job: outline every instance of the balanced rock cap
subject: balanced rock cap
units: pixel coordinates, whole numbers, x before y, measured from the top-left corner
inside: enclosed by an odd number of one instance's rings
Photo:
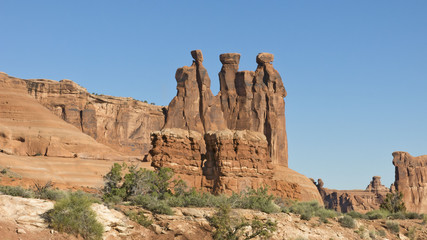
[[[191,54],[194,60],[199,62],[203,62],[203,55],[201,50],[195,50],[191,51]]]
[[[274,55],[270,53],[259,53],[256,58],[256,62],[259,64],[263,64],[273,62],[274,58]]]
[[[240,60],[240,54],[238,53],[222,53],[224,54],[220,54],[220,60],[222,64],[239,64]]]

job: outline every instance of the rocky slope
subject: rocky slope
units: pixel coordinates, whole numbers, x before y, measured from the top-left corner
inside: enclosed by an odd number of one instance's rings
[[[395,167],[395,181],[392,188],[403,193],[405,205],[409,211],[427,213],[427,155],[424,155],[416,157],[411,156],[408,152],[393,152],[393,163]]]
[[[269,219],[277,223],[277,229],[269,239],[307,239],[314,240],[337,239],[410,239],[403,235],[413,228],[418,239],[427,239],[427,225],[422,225],[420,220],[396,220],[400,226],[400,232],[396,234],[391,233],[386,227],[385,220],[357,220],[355,229],[341,227],[336,219],[330,219],[328,223],[321,223],[316,217],[309,221],[301,220],[298,215],[284,213],[268,214],[252,210],[237,209],[232,212],[233,216],[238,216],[248,221],[256,218],[262,221]],[[102,205],[95,204],[91,207],[97,213],[97,218],[104,226],[105,231],[103,238],[108,240],[121,239],[156,239],[160,240],[173,239],[212,239],[211,234],[213,229],[207,219],[214,214],[215,209],[197,208],[174,208],[174,216],[146,213],[144,214],[154,221],[147,229],[130,220],[122,213],[113,209],[109,209]],[[5,239],[20,239],[24,240],[41,239],[81,239],[64,233],[59,233],[48,228],[43,218],[43,214],[53,208],[53,202],[39,199],[29,199],[0,195],[0,236]],[[123,207],[123,210],[135,210],[135,207]],[[383,231],[383,236],[379,233]]]

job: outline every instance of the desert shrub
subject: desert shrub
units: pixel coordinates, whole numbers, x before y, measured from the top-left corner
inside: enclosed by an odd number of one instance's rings
[[[200,192],[194,188],[188,189],[187,185],[181,179],[172,180],[173,176],[172,170],[168,168],[161,168],[155,171],[139,168],[132,166],[122,165],[115,163],[109,172],[104,176],[105,184],[103,190],[103,200],[108,204],[117,204],[123,201],[130,201],[132,204],[139,205],[153,212],[163,214],[173,214],[171,207],[218,207],[228,203],[234,208],[241,208],[254,209],[269,213],[280,210],[274,203],[274,195],[268,194],[268,190],[265,186],[258,189],[249,189],[239,194],[234,193],[230,198],[224,195],[214,195],[210,193]],[[128,173],[124,174],[125,170]]]
[[[367,217],[367,216],[361,213],[354,211],[352,211],[345,214],[348,215],[352,217],[354,219],[366,219]]]
[[[417,239],[416,238],[416,234],[417,236],[416,231],[416,227],[410,227],[408,231],[405,235],[411,240]]]
[[[25,189],[20,186],[0,186],[0,192],[6,195],[17,196],[27,198],[33,198],[34,196],[34,192],[30,190]]]
[[[294,200],[288,199],[283,199],[279,197],[276,197],[274,201],[276,205],[280,208],[280,212],[287,213],[291,212],[290,211],[290,207],[298,201]]]
[[[382,229],[381,230],[377,230],[379,231],[377,232],[379,236],[384,237],[386,236],[386,232]]]
[[[265,222],[259,220],[255,218],[252,222],[247,222],[240,218],[235,216],[231,216],[231,207],[228,203],[219,207],[217,211],[212,217],[208,219],[212,227],[216,229],[212,232],[212,236],[214,240],[220,239],[235,240],[243,238],[244,239],[252,239],[257,237],[260,239],[266,239],[270,237],[272,232],[275,232],[277,224],[269,219]],[[250,229],[248,232],[248,228]]]
[[[387,221],[386,224],[387,229],[391,232],[395,234],[399,233],[400,229],[399,224],[396,222],[391,221]]]
[[[247,191],[243,191],[240,195],[235,195],[234,197],[238,196],[241,200],[235,201],[235,207],[240,208],[259,210],[263,212],[270,213],[279,211],[279,207],[274,204],[274,196],[268,193],[268,187],[261,187],[257,189],[248,189]],[[233,196],[230,199],[231,202],[233,200]]]
[[[90,207],[95,200],[90,196],[81,192],[74,192],[76,193],[71,193],[66,197],[56,202],[53,209],[48,212],[47,215],[50,227],[58,231],[81,236],[85,239],[102,239],[103,227],[96,219],[96,214]]]
[[[419,214],[414,212],[406,212],[405,215],[407,219],[423,219],[423,214]]]
[[[130,219],[145,227],[147,227],[151,226],[152,222],[152,220],[148,219],[144,214],[143,212],[139,211],[126,211],[125,213],[129,218]]]
[[[406,219],[406,214],[403,212],[396,212],[394,213],[390,213],[388,217],[390,219]]]
[[[386,197],[383,202],[380,206],[380,209],[386,210],[392,213],[403,212],[407,211],[403,201],[403,194],[400,192],[395,192],[393,193],[388,193],[386,196]]]
[[[103,192],[104,192],[103,196],[103,200],[107,202],[119,203],[120,202],[126,197],[126,190],[119,185],[122,183],[123,178],[122,177],[122,170],[127,167],[126,164],[121,165],[117,163],[114,163],[114,164],[109,172],[103,177],[105,182],[104,185]]]
[[[156,171],[151,171],[146,169],[138,168],[135,166],[128,166],[125,164],[122,165],[115,163],[109,172],[104,177],[105,182],[103,192],[104,192],[103,197],[104,201],[118,203],[124,200],[129,200],[129,198],[140,195],[149,195],[157,199],[164,199],[172,194],[170,187],[170,181],[173,175],[172,169],[166,168],[161,168]],[[124,176],[123,175],[123,171],[129,171]]]
[[[355,227],[355,223],[354,219],[350,216],[348,215],[344,215],[343,217],[338,220],[338,221],[342,227],[350,228],[354,228]]]
[[[138,205],[154,213],[160,214],[173,215],[173,211],[169,205],[168,206],[167,200],[162,200],[150,195],[138,195],[131,198],[130,199],[131,201],[134,205]]]
[[[35,190],[34,193],[36,198],[54,200],[52,201],[57,201],[67,196],[67,192],[60,190],[56,189],[52,189],[52,188],[54,185],[51,181],[47,181],[45,184],[37,183],[39,182],[34,182],[34,186]]]
[[[320,204],[316,201],[312,201],[308,202],[297,202],[293,204],[293,205],[289,207],[289,211],[296,214],[299,214],[302,220],[309,220],[313,217],[315,216],[319,217],[322,222],[327,222],[326,219],[335,217],[339,214],[335,211],[326,209],[319,205]]]
[[[385,210],[379,209],[378,210],[374,210],[366,213],[367,218],[371,220],[379,219],[383,219],[387,218],[390,214],[391,213]]]
[[[375,230],[371,230],[370,232],[369,230],[369,237],[372,239],[376,239],[376,231]]]
[[[423,225],[427,224],[427,214],[422,214],[422,218],[423,220],[422,224],[425,224]]]

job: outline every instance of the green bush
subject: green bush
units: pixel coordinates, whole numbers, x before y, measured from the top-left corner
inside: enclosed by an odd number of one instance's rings
[[[123,201],[129,201],[133,204],[139,205],[155,213],[166,214],[173,214],[171,207],[218,207],[228,203],[234,208],[256,209],[267,213],[276,212],[280,209],[274,202],[275,196],[268,194],[267,187],[262,187],[258,189],[249,189],[239,194],[234,194],[230,197],[223,195],[212,195],[211,193],[199,192],[194,188],[188,189],[184,181],[180,180],[172,180],[173,174],[172,170],[168,168],[161,168],[155,171],[151,171],[146,169],[138,169],[134,166],[122,165],[115,163],[109,172],[104,176],[105,184],[103,190],[103,200],[108,203],[117,204]],[[129,173],[123,174],[124,170]]]
[[[168,206],[167,200],[162,200],[152,196],[148,195],[139,195],[135,196],[130,199],[131,201],[134,205],[138,205],[154,213],[160,214],[173,215],[173,211],[169,205]]]
[[[152,222],[152,220],[150,220],[145,216],[143,212],[139,211],[128,211],[124,213],[130,218],[128,219],[130,219],[145,227],[147,227],[151,226]]]
[[[382,229],[381,230],[377,230],[379,231],[377,232],[379,236],[384,237],[386,236],[386,232]]]
[[[399,224],[396,222],[391,221],[387,221],[386,224],[387,229],[391,231],[390,232],[394,233],[395,234],[399,233],[400,229]]]
[[[379,219],[383,219],[387,218],[390,214],[391,213],[385,210],[379,209],[378,210],[374,210],[366,213],[367,218],[371,220]]]
[[[346,215],[344,216],[338,220],[338,221],[342,227],[350,228],[354,228],[355,227],[355,223],[354,219],[350,216],[348,215]]]
[[[396,192],[394,193],[389,193],[387,194],[385,199],[384,200],[382,204],[381,202],[380,209],[382,209],[391,212],[391,213],[404,212],[406,211],[406,208],[403,201],[403,194],[400,192]]]
[[[272,235],[270,234],[276,230],[277,223],[268,220],[265,222],[259,220],[255,218],[251,223],[247,222],[240,218],[231,216],[231,207],[228,203],[219,207],[217,211],[212,217],[208,219],[212,227],[216,228],[212,233],[213,239],[217,240],[221,240],[226,239],[228,240],[249,239],[257,238],[262,239],[267,239]],[[251,231],[245,231],[246,227],[250,227]]]
[[[319,217],[322,222],[327,222],[326,219],[335,217],[339,214],[335,211],[326,209],[319,205],[320,204],[316,201],[312,201],[308,202],[297,202],[293,204],[293,205],[289,207],[289,211],[293,213],[298,214],[300,215],[302,220],[309,220],[313,217]]]
[[[54,208],[47,213],[49,224],[52,228],[58,231],[81,236],[85,239],[95,240],[102,239],[103,227],[96,219],[96,214],[90,207],[95,200],[90,196],[81,192],[75,192],[55,203]]]
[[[240,206],[237,206],[242,208],[249,209],[259,210],[263,212],[268,213],[278,212],[279,208],[274,204],[274,196],[270,194],[268,194],[268,188],[266,187],[261,187],[257,189],[249,189],[241,194]]]
[[[60,190],[56,189],[52,189],[52,188],[54,185],[51,181],[47,181],[45,184],[37,183],[39,182],[34,182],[34,184],[35,192],[34,190],[35,196],[36,198],[54,200],[52,201],[57,201],[67,196],[67,192]]]
[[[27,198],[33,198],[35,195],[33,191],[25,189],[19,186],[0,186],[0,192],[6,195],[17,196]]]
[[[423,214],[419,214],[414,212],[406,212],[405,215],[407,219],[423,219]]]
[[[354,219],[364,219],[368,218],[367,216],[361,213],[354,211],[352,211],[345,214],[348,215],[352,217]]]

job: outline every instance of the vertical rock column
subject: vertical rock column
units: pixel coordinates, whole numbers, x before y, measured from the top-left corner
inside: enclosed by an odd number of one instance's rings
[[[254,109],[258,118],[259,124],[259,131],[263,132],[266,137],[269,144],[269,149],[271,158],[274,164],[288,167],[288,148],[285,121],[285,106],[284,97],[286,97],[286,92],[280,74],[273,67],[271,63],[274,59],[274,55],[269,53],[261,53],[257,55],[256,60],[258,64],[257,70],[255,71],[254,98]]]
[[[220,60],[223,65],[219,74],[221,98],[221,106],[228,129],[236,129],[236,121],[238,113],[237,98],[237,94],[235,85],[236,75],[239,68],[240,54],[236,53],[225,53],[220,55]]]

